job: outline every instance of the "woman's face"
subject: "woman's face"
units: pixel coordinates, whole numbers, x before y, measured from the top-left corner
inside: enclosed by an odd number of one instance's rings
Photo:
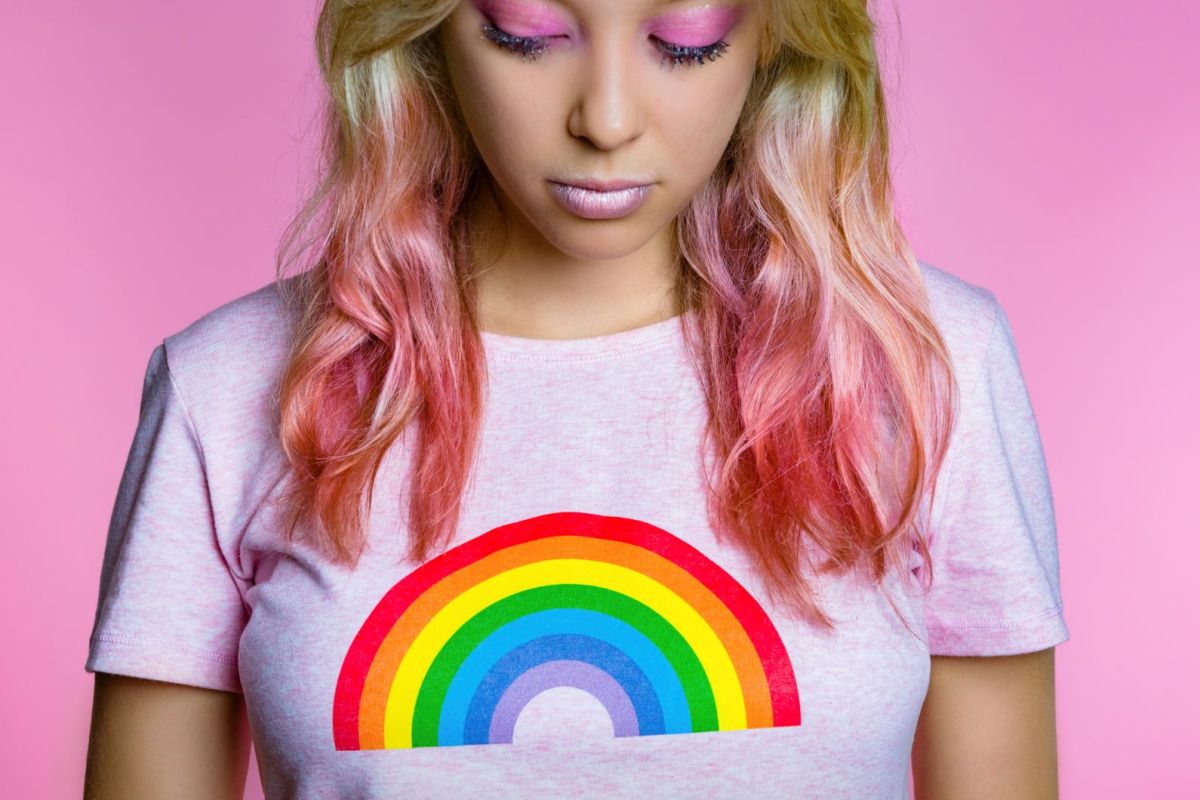
[[[463,0],[438,32],[460,109],[505,207],[503,212],[516,229],[527,228],[566,255],[583,260],[614,258],[634,252],[661,233],[712,174],[733,133],[753,77],[758,44],[758,13],[753,0]],[[558,186],[589,179],[602,181],[631,180],[649,188],[596,194]],[[623,201],[643,198],[636,210]]]

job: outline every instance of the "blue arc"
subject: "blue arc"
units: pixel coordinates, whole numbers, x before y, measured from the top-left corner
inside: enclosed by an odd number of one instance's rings
[[[463,662],[449,685],[439,720],[438,745],[464,744],[470,705],[491,671],[510,653],[538,639],[545,639],[541,648],[534,646],[529,652],[537,655],[535,663],[555,659],[579,658],[577,654],[560,650],[558,646],[567,644],[572,636],[601,642],[620,652],[642,673],[661,709],[663,733],[691,733],[691,714],[682,683],[668,660],[651,640],[629,624],[602,613],[584,609],[561,608],[541,610],[516,619],[498,628],[479,643]],[[495,677],[482,692],[486,694],[494,692]],[[497,692],[488,709],[488,716],[501,695]],[[624,686],[633,700],[635,686]],[[640,715],[644,704],[634,701]],[[643,688],[637,697],[645,697],[647,691]],[[617,672],[607,670],[620,682]],[[593,648],[592,653],[602,652],[599,648]]]
[[[504,693],[514,681],[530,669],[548,661],[575,660],[593,665],[610,675],[622,688],[632,704],[638,721],[638,736],[665,733],[663,709],[647,676],[632,659],[613,645],[591,636],[575,634],[554,634],[533,639],[505,654],[484,676],[468,706],[463,744],[489,744],[492,715]]]

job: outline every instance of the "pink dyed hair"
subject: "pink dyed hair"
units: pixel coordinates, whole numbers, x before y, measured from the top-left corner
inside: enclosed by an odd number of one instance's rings
[[[761,573],[771,598],[827,630],[836,626],[815,601],[810,575],[855,571],[880,584],[891,569],[907,578],[914,549],[932,581],[932,565],[920,512],[921,499],[932,499],[956,410],[957,387],[947,349],[932,319],[920,269],[895,218],[888,166],[888,134],[871,17],[864,0],[762,0],[764,26],[757,72],[740,121],[719,167],[675,222],[684,308],[696,311],[698,337],[688,340],[700,370],[709,412],[706,438],[717,464],[708,464],[709,519],[717,536],[744,549]],[[326,0],[316,29],[320,67],[328,89],[322,179],[283,237],[278,257],[278,280],[297,317],[294,344],[280,387],[280,437],[294,477],[285,496],[287,537],[302,534],[331,559],[355,564],[363,550],[374,481],[385,452],[412,424],[414,452],[407,515],[409,558],[423,562],[453,539],[478,439],[485,375],[463,213],[485,170],[456,107],[433,34],[457,0]],[[290,264],[303,264],[304,271],[285,279]]]

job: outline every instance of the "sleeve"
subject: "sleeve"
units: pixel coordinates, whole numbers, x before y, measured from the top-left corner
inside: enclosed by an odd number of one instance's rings
[[[242,590],[218,543],[200,443],[168,365],[165,344],[159,344],[150,356],[145,375],[138,422],[119,485],[106,540],[96,612],[85,668],[86,672],[104,672],[241,693],[237,664],[238,641],[246,620]]]
[[[1009,321],[993,294],[991,299],[995,314],[982,366],[971,382],[964,381],[963,398],[947,458],[947,484],[940,512],[934,519],[930,546],[933,569],[930,589],[924,603],[930,655],[989,656],[1035,652],[1064,642],[1069,639],[1060,592],[1056,526],[1050,485],[1038,430]]]

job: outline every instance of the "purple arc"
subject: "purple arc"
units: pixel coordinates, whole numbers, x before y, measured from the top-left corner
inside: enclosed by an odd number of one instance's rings
[[[489,743],[511,743],[518,716],[523,708],[536,696],[545,690],[563,686],[577,688],[587,692],[601,703],[606,710],[612,722],[615,736],[636,736],[639,732],[636,710],[627,694],[618,682],[604,670],[586,662],[574,660],[551,660],[533,667],[521,675],[506,689],[497,703],[489,726]]]

